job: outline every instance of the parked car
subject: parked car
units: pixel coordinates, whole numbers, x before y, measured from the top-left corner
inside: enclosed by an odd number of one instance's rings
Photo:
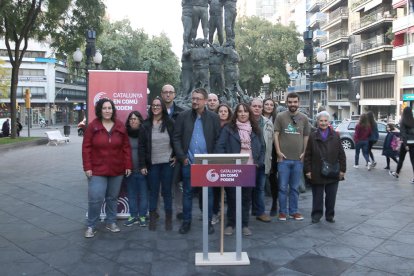
[[[334,120],[330,121],[331,126],[335,129],[339,126],[338,125],[342,123],[342,120]]]
[[[351,149],[355,148],[355,143],[353,138],[355,130],[355,128],[358,122],[357,120],[347,120],[349,121],[344,121],[340,124],[338,126],[335,130],[339,135],[344,149]],[[372,147],[377,148],[382,148],[383,146],[384,141],[387,134],[386,127],[386,123],[382,122],[377,122],[378,127],[379,137],[378,142]]]

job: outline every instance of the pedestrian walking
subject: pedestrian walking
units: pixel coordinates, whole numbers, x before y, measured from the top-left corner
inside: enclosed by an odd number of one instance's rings
[[[386,167],[383,169],[390,170],[390,161],[391,159],[398,164],[398,160],[397,158],[401,144],[400,143],[399,132],[397,132],[395,127],[394,124],[388,123],[386,129],[387,131],[387,135],[384,140],[382,153],[386,158]]]
[[[368,111],[367,113],[368,119],[371,129],[371,133],[369,137],[368,144],[368,151],[371,161],[371,167],[375,167],[376,166],[376,162],[374,158],[374,156],[372,152],[373,145],[376,144],[379,138],[379,135],[377,123],[375,120],[374,115],[372,111]]]
[[[365,160],[366,160],[368,172],[369,171],[371,170],[371,163],[369,160],[369,138],[371,134],[371,127],[369,123],[367,114],[365,113],[361,115],[359,121],[355,128],[354,138],[355,146],[355,162],[353,167],[355,168],[359,168],[359,158],[360,152],[362,149],[362,154]]]

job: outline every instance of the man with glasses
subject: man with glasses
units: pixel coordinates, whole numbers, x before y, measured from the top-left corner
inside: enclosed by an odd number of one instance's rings
[[[206,107],[208,95],[207,91],[203,88],[195,88],[191,94],[192,108],[180,113],[176,120],[173,138],[173,144],[177,159],[182,165],[183,187],[183,222],[178,233],[184,234],[188,233],[191,228],[193,195],[191,186],[190,165],[194,163],[194,155],[198,154],[213,153],[216,142],[219,136],[220,128],[220,122],[219,117],[216,113],[209,111]],[[212,215],[213,196],[211,187],[209,190],[209,216],[209,234],[214,233],[214,229],[211,223]]]
[[[162,87],[161,93],[161,97],[165,103],[167,108],[168,113],[170,117],[171,118],[175,120],[180,112],[184,111],[183,110],[182,108],[176,105],[174,101],[176,94],[175,90],[173,86],[169,84],[167,84]]]
[[[262,115],[263,107],[263,101],[259,98],[254,98],[251,102],[250,106],[255,120],[257,121],[262,133],[263,140],[265,147],[265,152],[264,165],[257,168],[256,173],[256,185],[253,191],[252,202],[252,213],[256,218],[258,220],[264,222],[270,222],[271,220],[269,216],[265,213],[264,192],[265,185],[267,177],[270,171],[271,165],[272,148],[273,138],[274,132],[273,123]]]
[[[281,221],[286,221],[287,217],[298,221],[304,219],[302,215],[298,212],[299,187],[301,178],[303,174],[303,159],[310,132],[310,128],[307,116],[302,113],[298,110],[299,106],[299,95],[295,93],[289,93],[287,96],[287,102],[288,110],[278,113],[275,123],[275,131],[274,140],[277,156],[279,180],[279,214],[278,219]],[[288,192],[289,190],[289,213],[287,206]]]

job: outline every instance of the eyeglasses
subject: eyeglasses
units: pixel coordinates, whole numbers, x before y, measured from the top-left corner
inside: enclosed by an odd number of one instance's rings
[[[295,126],[297,123],[296,118],[293,116],[291,116],[292,121]]]
[[[157,104],[154,104],[150,106],[153,108],[161,108],[161,105]]]
[[[132,117],[128,120],[133,121],[137,121],[138,119],[139,118],[134,118]]]
[[[194,97],[190,99],[194,102],[195,101],[196,102],[200,101],[205,100],[204,98],[200,98]]]
[[[164,95],[170,95],[176,93],[173,91],[162,91],[161,93]]]

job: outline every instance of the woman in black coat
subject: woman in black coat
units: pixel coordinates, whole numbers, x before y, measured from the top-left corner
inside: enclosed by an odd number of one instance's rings
[[[311,133],[306,149],[304,163],[304,168],[306,176],[310,181],[312,186],[313,205],[311,215],[312,219],[312,223],[318,223],[323,215],[323,196],[325,191],[325,220],[332,223],[335,222],[334,216],[336,211],[334,211],[339,179],[343,181],[346,169],[346,157],[339,137],[333,129],[329,126],[330,116],[328,112],[322,111],[316,115],[316,120],[318,124],[317,130]],[[322,166],[322,160],[334,164],[339,163],[339,174],[332,178],[324,176],[321,172]]]

